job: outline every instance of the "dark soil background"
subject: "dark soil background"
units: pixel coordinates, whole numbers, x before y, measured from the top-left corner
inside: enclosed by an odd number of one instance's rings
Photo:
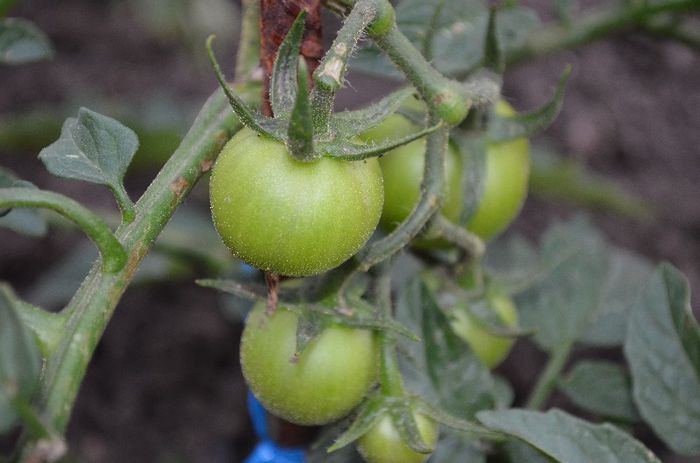
[[[536,107],[548,97],[566,62],[575,66],[562,113],[545,135],[563,151],[586,162],[592,169],[611,178],[652,205],[660,213],[657,221],[647,224],[606,214],[591,214],[594,221],[614,243],[636,251],[655,261],[669,260],[689,277],[694,295],[700,293],[700,54],[684,47],[631,34],[544,59],[507,72],[504,94],[519,111]],[[255,442],[245,410],[245,390],[238,363],[238,340],[242,326],[225,316],[221,297],[194,285],[191,280],[128,289],[96,353],[80,393],[67,438],[74,458],[89,463],[146,462],[241,462]],[[109,104],[90,106],[96,100],[137,107],[163,94],[189,118],[216,85],[212,74],[182,43],[153,33],[124,2],[64,0],[26,0],[15,8],[13,15],[32,19],[49,35],[57,51],[54,61],[15,68],[0,68],[0,117],[50,104],[60,107],[82,104],[110,115]],[[55,263],[79,238],[64,229],[40,239],[22,237],[0,228],[0,280],[8,280],[22,296],[43,270]],[[41,187],[61,191],[94,207],[111,208],[113,200],[103,188],[51,177],[36,159],[36,153],[0,153],[0,163]],[[535,239],[552,220],[573,216],[577,209],[531,197],[513,229]],[[533,372],[544,357],[523,341],[521,346],[502,368],[512,377],[520,395],[534,382]],[[390,86],[359,75],[353,75],[340,103],[355,106],[376,97]],[[148,184],[151,175],[142,171],[129,176],[127,186],[134,199]],[[233,61],[233,42],[222,39],[216,44],[225,64]],[[202,188],[188,204],[206,210],[206,191]],[[644,429],[642,433],[663,456],[662,446]],[[664,461],[681,463],[700,460],[663,457]],[[328,18],[327,36],[331,36],[335,21]]]

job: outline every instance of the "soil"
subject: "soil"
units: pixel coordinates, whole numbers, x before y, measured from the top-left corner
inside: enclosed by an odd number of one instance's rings
[[[645,224],[607,214],[593,213],[592,218],[613,242],[641,253],[654,261],[669,260],[688,276],[694,294],[700,294],[700,81],[700,55],[682,46],[629,34],[511,70],[506,75],[505,95],[519,111],[535,107],[547,98],[566,62],[575,65],[564,108],[545,136],[563,151],[577,157],[654,206],[660,215],[657,221]],[[245,409],[245,390],[238,363],[238,341],[242,326],[224,315],[222,298],[188,281],[129,289],[116,312],[88,370],[67,435],[72,457],[87,463],[148,462],[241,462],[254,444],[254,436]],[[165,93],[184,107],[197,106],[216,86],[210,71],[199,66],[184,46],[151,34],[129,10],[106,1],[32,0],[19,3],[12,14],[33,20],[49,35],[58,53],[54,61],[15,68],[0,68],[0,116],[50,103],[58,105],[89,100],[95,95],[137,104],[152,94]],[[41,269],[56,263],[77,238],[64,230],[40,239],[21,237],[0,228],[1,251],[0,276],[24,295]],[[110,195],[100,188],[50,177],[31,152],[21,157],[2,152],[2,164],[43,188],[54,189],[85,201],[93,207],[113,207]],[[530,197],[514,229],[534,239],[554,219],[575,215],[577,208]],[[503,369],[513,380],[520,395],[532,385],[532,370],[544,357],[524,341]],[[391,86],[354,74],[339,104],[355,105],[368,101]],[[141,174],[129,179],[128,186],[134,197],[147,186],[149,175]],[[678,463],[700,461],[661,455],[664,461]],[[651,439],[655,450],[664,453],[659,443]]]

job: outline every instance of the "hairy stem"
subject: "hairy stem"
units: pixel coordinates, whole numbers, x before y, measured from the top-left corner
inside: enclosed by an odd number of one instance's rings
[[[122,269],[113,273],[102,272],[98,264],[94,265],[65,310],[67,317],[62,340],[55,353],[48,358],[36,404],[42,419],[59,434],[65,431],[80,385],[95,348],[117,304],[141,262],[174,212],[200,177],[209,170],[216,156],[231,134],[240,128],[240,124],[232,113],[222,92],[218,90],[206,103],[181,144],[136,204],[136,217],[132,223],[120,225],[115,234],[126,250],[127,262]],[[25,438],[20,461],[26,462],[32,453],[36,441]]]
[[[107,224],[98,216],[72,199],[57,193],[29,188],[7,188],[0,190],[0,210],[5,208],[22,207],[44,208],[55,211],[75,223],[86,233],[99,249],[102,261],[101,270],[107,273],[116,272],[123,268],[127,260],[127,256],[122,246],[116,238]]]
[[[388,330],[383,330],[378,333],[381,348],[380,355],[380,386],[385,396],[399,397],[404,395],[404,389],[401,374],[399,368],[396,350],[396,334]],[[387,259],[378,267],[378,275],[375,280],[373,298],[376,306],[383,312],[383,316],[388,319],[392,318],[391,291],[391,259]]]

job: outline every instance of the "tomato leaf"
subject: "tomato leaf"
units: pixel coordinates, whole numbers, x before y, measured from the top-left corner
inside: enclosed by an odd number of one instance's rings
[[[663,441],[677,452],[686,455],[700,455],[700,327],[693,317],[690,305],[690,292],[687,279],[676,269],[668,264],[662,264],[657,269],[641,295],[638,305],[631,315],[624,347],[624,352],[631,369],[633,384],[633,397],[641,415]]]
[[[48,229],[46,221],[37,209],[27,208],[8,208],[4,209],[0,209],[0,227],[8,228],[16,232],[35,237],[40,237],[45,235]],[[0,167],[0,188],[22,187],[31,188],[36,188],[36,186],[26,181],[18,179],[11,171]]]
[[[270,102],[275,116],[278,117],[288,115],[292,110],[294,106],[297,92],[297,62],[299,58],[300,47],[304,29],[306,14],[306,10],[302,10],[297,17],[287,33],[278,50],[273,69],[270,85]]]
[[[416,302],[423,311],[422,322],[424,366],[437,396],[440,406],[458,416],[468,418],[481,409],[493,407],[497,401],[494,395],[495,382],[489,371],[478,359],[461,339],[453,332],[448,320],[437,305],[433,295],[426,285],[421,282]]]
[[[576,364],[572,370],[559,380],[558,387],[573,403],[582,409],[593,413],[597,415],[629,422],[639,421],[639,415],[632,400],[631,381],[628,371],[620,365],[606,361],[585,360]]]
[[[460,431],[465,434],[474,437],[494,439],[503,439],[502,435],[485,428],[480,424],[457,417],[434,405],[420,399],[415,399],[414,402],[416,404],[417,410],[436,421],[455,430]]]
[[[449,76],[462,76],[478,67],[483,61],[489,13],[487,2],[480,0],[404,0],[396,7],[397,23],[400,29],[419,50],[423,50],[426,56],[431,56],[434,67],[442,73]],[[496,30],[500,47],[506,56],[509,50],[519,48],[525,41],[529,32],[541,23],[533,9],[517,6],[499,12]],[[353,64],[364,72],[388,77],[402,78],[393,64],[374,47],[365,47],[359,51]],[[431,22],[424,18],[434,18]]]
[[[477,442],[472,439],[467,438],[462,434],[457,432],[441,431],[441,438],[434,452],[430,458],[430,463],[453,463],[457,462],[480,463],[486,463],[486,455],[482,450]]]
[[[404,101],[413,94],[414,89],[410,87],[406,87],[391,93],[380,100],[364,108],[358,110],[338,112],[331,115],[331,127],[333,131],[347,137],[358,135],[379,124],[390,115],[396,112]]]
[[[499,116],[496,111],[492,111],[488,126],[488,130],[487,135],[490,142],[498,143],[524,137],[527,138],[546,129],[556,118],[561,108],[568,79],[571,73],[571,66],[567,66],[560,79],[554,94],[547,103],[537,110],[531,112],[518,114],[513,116]]]
[[[311,107],[308,95],[308,76],[306,63],[302,57],[297,58],[298,65],[297,71],[297,86],[294,104],[290,117],[287,132],[287,145],[290,151],[297,159],[308,159],[312,158],[314,153],[313,124]]]
[[[0,290],[0,433],[7,431],[15,424],[18,418],[18,414],[14,404],[15,400],[29,401],[38,382],[41,361],[38,347],[29,329],[25,326],[19,313],[19,302],[7,285],[1,285]]]
[[[31,22],[20,18],[5,18],[0,20],[0,64],[8,64],[13,65],[24,64],[48,59],[52,58],[54,53],[48,38],[44,33]]]
[[[63,125],[60,138],[40,152],[39,157],[49,171],[56,176],[106,185],[115,195],[120,205],[131,204],[122,182],[124,176],[139,144],[136,133],[116,120],[85,108],[80,108],[77,118],[68,118]]]
[[[482,423],[491,429],[502,432],[527,443],[557,461],[571,463],[607,462],[612,463],[662,463],[659,459],[641,443],[625,432],[608,423],[595,425],[558,410],[552,410],[546,413],[515,409],[494,411],[481,411],[477,416]]]
[[[356,416],[349,428],[336,439],[332,446],[327,449],[329,453],[334,452],[348,445],[361,437],[370,430],[386,411],[387,407],[381,394],[373,394],[360,406]]]

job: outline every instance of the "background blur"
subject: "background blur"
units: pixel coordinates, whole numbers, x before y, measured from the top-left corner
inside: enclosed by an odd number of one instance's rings
[[[67,434],[73,459],[83,462],[241,462],[255,443],[245,408],[245,390],[238,363],[238,343],[241,327],[236,302],[193,284],[193,279],[237,270],[218,240],[209,221],[206,181],[202,182],[166,230],[159,252],[145,263],[138,284],[128,289],[90,366]],[[81,105],[118,119],[138,131],[142,144],[125,182],[135,200],[176,145],[206,97],[217,87],[204,55],[204,38],[217,32],[217,53],[230,76],[239,24],[239,4],[230,0],[23,0],[10,13],[33,21],[48,35],[57,53],[52,61],[16,67],[0,67],[0,164],[42,188],[60,191],[108,215],[116,212],[108,189],[50,176],[36,157],[40,149],[56,139],[64,118],[74,116]],[[627,214],[586,208],[592,219],[614,243],[639,252],[654,261],[669,260],[689,277],[694,295],[700,292],[700,54],[680,45],[629,34],[511,69],[506,73],[504,95],[518,111],[539,107],[549,96],[565,64],[575,67],[559,119],[538,141],[578,168],[610,179],[656,214],[650,221],[632,217],[639,208],[633,200]],[[76,288],[95,255],[89,242],[67,225],[55,219],[48,235],[30,238],[0,227],[0,280],[8,280],[23,298],[48,308],[59,309]],[[511,233],[521,233],[533,240],[553,221],[579,213],[582,206],[532,193]],[[533,384],[532,371],[544,358],[524,340],[501,369],[515,382],[517,399]],[[349,84],[338,101],[339,108],[354,107],[377,98],[396,84],[350,72]],[[325,39],[328,43],[338,25],[336,18],[325,14]],[[536,0],[521,2],[537,9],[545,19],[551,14]],[[652,448],[661,452],[658,441],[644,433]],[[666,461],[689,462],[698,460],[662,458]],[[557,405],[572,407],[559,396]]]

